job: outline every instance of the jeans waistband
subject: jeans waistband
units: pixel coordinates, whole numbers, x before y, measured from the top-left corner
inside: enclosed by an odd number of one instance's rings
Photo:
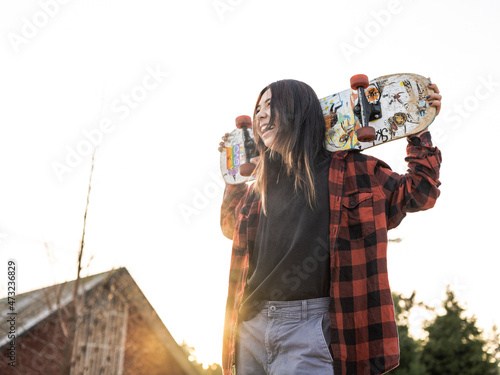
[[[322,297],[324,298],[319,298],[303,300],[289,301],[267,301],[260,313],[270,317],[280,317],[278,316],[297,318],[306,319],[311,316],[316,314],[328,312],[331,298],[329,297]]]

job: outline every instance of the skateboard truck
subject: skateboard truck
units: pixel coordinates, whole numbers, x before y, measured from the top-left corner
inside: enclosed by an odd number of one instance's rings
[[[251,176],[256,166],[250,162],[251,158],[256,157],[256,146],[255,142],[251,137],[248,130],[252,125],[252,119],[248,116],[243,115],[236,118],[236,127],[242,130],[243,134],[243,144],[245,152],[245,163],[241,164],[239,168],[239,172],[242,176],[246,177]]]
[[[376,137],[375,129],[369,125],[369,121],[375,120],[381,117],[381,109],[379,101],[370,104],[366,98],[365,90],[369,85],[369,81],[367,75],[361,74],[352,76],[350,82],[352,89],[357,91],[358,95],[358,104],[353,108],[354,114],[360,119],[361,127],[356,132],[356,136],[360,142],[373,142]]]

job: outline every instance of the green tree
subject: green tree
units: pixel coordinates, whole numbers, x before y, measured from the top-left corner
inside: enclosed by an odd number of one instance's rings
[[[491,355],[499,367],[500,365],[500,331],[499,333],[498,328],[495,324],[489,334],[489,335],[486,339],[486,351]],[[499,374],[500,375],[500,367],[498,372]]]
[[[482,338],[482,333],[476,326],[476,319],[463,316],[464,309],[458,303],[453,292],[447,287],[447,299],[442,303],[446,313],[438,317],[424,329],[428,332],[428,338],[422,353],[422,361],[426,368],[427,374],[432,375],[498,375],[498,367],[492,355],[486,352],[484,348],[486,343]]]
[[[393,293],[394,306],[395,306],[396,321],[398,326],[398,330],[400,347],[400,365],[390,373],[396,375],[426,375],[425,366],[421,363],[422,347],[422,341],[413,339],[409,334],[409,322],[410,310],[414,307],[415,293],[414,291],[411,296],[406,298],[401,294]]]

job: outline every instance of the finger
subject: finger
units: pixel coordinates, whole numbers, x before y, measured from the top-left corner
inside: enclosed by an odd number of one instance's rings
[[[253,164],[258,164],[260,160],[260,156],[255,156],[257,157],[251,158],[250,162],[255,163]]]
[[[439,102],[442,98],[442,96],[436,93],[432,94],[431,94],[426,97],[428,101],[439,100]]]
[[[437,100],[434,101],[429,103],[429,105],[435,107],[436,109],[436,116],[440,113],[441,107],[441,101]]]
[[[435,93],[439,94],[440,93],[439,89],[437,85],[431,82],[431,83],[428,84],[428,87],[432,89]]]
[[[429,88],[433,89],[435,93],[439,94],[440,92],[440,91],[437,85],[435,84],[431,84],[433,83],[429,84]]]

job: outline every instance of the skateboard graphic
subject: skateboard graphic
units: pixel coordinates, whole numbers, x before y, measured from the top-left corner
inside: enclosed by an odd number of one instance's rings
[[[239,184],[252,180],[252,173],[256,166],[251,163],[251,159],[256,156],[253,132],[251,128],[252,124],[252,119],[248,116],[238,116],[235,121],[237,129],[233,130],[229,135],[222,150],[220,159],[221,165],[221,170],[224,180],[230,184]]]
[[[356,75],[351,78],[351,88],[335,94],[319,99],[325,120],[325,146],[328,151],[333,152],[341,150],[357,149],[362,150],[411,135],[416,134],[427,128],[435,118],[436,109],[428,105],[427,96],[434,92],[428,86],[430,82],[427,78],[416,74],[404,73],[382,76],[371,81],[364,75]],[[230,133],[221,154],[221,172],[226,182],[230,184],[238,184],[250,181],[254,178],[252,172],[256,166],[250,162],[256,155],[250,116],[239,116],[236,120],[237,129]]]

